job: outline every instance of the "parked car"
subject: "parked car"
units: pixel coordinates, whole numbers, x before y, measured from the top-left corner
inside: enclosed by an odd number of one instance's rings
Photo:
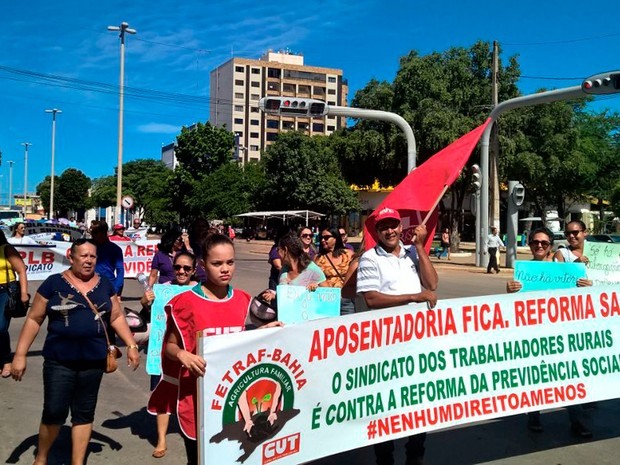
[[[616,243],[620,243],[620,234],[591,234],[586,237],[586,240],[594,242]]]
[[[556,251],[560,248],[564,248],[568,246],[568,243],[565,236],[563,232],[559,231],[553,233],[554,238],[553,236],[554,244],[552,249],[554,253]]]

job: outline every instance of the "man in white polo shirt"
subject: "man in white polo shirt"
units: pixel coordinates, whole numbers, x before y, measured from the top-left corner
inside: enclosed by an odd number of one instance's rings
[[[435,292],[438,282],[438,276],[424,248],[424,243],[427,236],[426,225],[416,226],[414,241],[410,249],[406,248],[400,239],[402,232],[402,226],[399,213],[391,208],[384,208],[377,214],[375,226],[379,244],[365,252],[360,258],[357,277],[357,292],[363,296],[369,309],[380,309],[414,303],[428,302],[431,307],[435,305],[437,300]],[[426,433],[409,436],[406,446],[406,465],[418,465],[422,463]],[[376,465],[394,465],[393,455],[394,447],[393,440],[375,445]]]

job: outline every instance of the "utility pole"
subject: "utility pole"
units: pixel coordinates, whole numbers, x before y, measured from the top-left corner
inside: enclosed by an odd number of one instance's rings
[[[124,71],[125,49],[125,33],[136,34],[136,30],[129,28],[128,22],[123,22],[118,26],[108,26],[108,31],[114,31],[119,32],[120,44],[120,56],[119,101],[118,157],[117,178],[117,192],[115,218],[114,223],[120,223],[122,210],[121,202],[122,194],[122,171],[123,149],[123,124],[124,102]]]
[[[56,113],[62,113],[62,111],[58,109],[54,108],[55,109],[46,109],[45,112],[52,114],[52,128],[51,151],[51,168],[50,191],[50,200],[48,216],[50,220],[54,218],[54,171],[55,149],[56,118]]]
[[[500,231],[500,196],[499,181],[498,164],[499,152],[498,125],[497,123],[493,125],[490,162],[490,171],[491,205],[491,225],[497,227]],[[498,64],[499,60],[498,53],[498,42],[493,40],[492,71],[492,104],[494,109],[499,104],[498,94]]]
[[[27,142],[20,144],[25,147],[24,158],[24,193],[23,216],[25,220],[26,214],[27,192],[27,181],[28,159],[28,147],[33,144]]]
[[[10,210],[11,208],[13,203],[12,182],[12,174],[14,161],[8,161],[9,165],[9,195],[8,204]]]

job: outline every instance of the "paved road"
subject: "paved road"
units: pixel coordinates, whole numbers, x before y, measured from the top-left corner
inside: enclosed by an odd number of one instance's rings
[[[532,433],[525,429],[525,415],[429,433],[425,463],[429,465],[506,464],[550,465],[604,464],[615,465],[620,464],[620,400],[599,403],[595,409],[586,413],[595,439],[583,442],[570,436],[566,412],[559,410],[542,413],[542,419],[545,429],[544,433]],[[89,446],[88,465],[109,464],[143,464],[180,465],[185,463],[183,446],[174,426],[169,436],[169,454],[162,459],[151,458],[155,434],[155,419],[146,413],[144,407],[148,398],[148,377],[142,368],[133,373],[121,363],[120,371],[105,377],[100,393],[94,433]],[[3,419],[0,423],[0,463],[31,464],[37,439],[37,431],[42,405],[41,367],[42,363],[40,352],[45,334],[44,327],[29,353],[28,371],[22,383],[0,379],[0,409]],[[498,275],[488,275],[472,266],[473,257],[454,257],[450,262],[434,260],[440,274],[439,298],[503,293],[510,270],[504,270]],[[256,294],[266,286],[268,270],[267,257],[268,243],[255,242],[251,243],[239,242],[237,246],[238,271],[234,283],[239,287]],[[365,448],[316,461],[313,465],[374,464],[372,448]],[[49,465],[70,464],[69,428],[64,426],[50,458]],[[127,306],[136,306],[142,289],[135,280],[127,280],[125,288]],[[404,463],[403,441],[397,441],[396,464]],[[16,319],[12,325],[13,348],[22,322]],[[36,291],[37,283],[32,283],[31,292]]]

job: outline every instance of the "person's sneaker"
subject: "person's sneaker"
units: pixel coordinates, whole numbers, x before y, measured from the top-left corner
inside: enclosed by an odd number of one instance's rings
[[[590,438],[593,436],[592,432],[588,429],[580,422],[576,422],[571,424],[571,430],[572,434],[578,437],[586,439],[586,438]]]
[[[537,416],[528,415],[528,418],[527,427],[530,431],[535,432],[542,432],[543,428],[539,417]]]

